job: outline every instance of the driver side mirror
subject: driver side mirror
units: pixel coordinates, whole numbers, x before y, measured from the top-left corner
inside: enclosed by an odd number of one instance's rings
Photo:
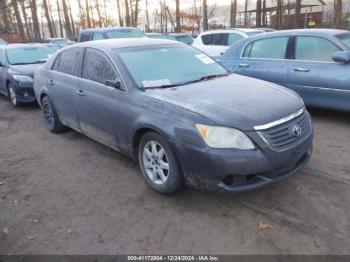
[[[334,53],[333,58],[334,61],[336,62],[345,63],[349,63],[350,61],[350,51],[342,51]]]
[[[0,60],[0,67],[4,67],[4,65]]]
[[[106,86],[112,87],[118,89],[122,88],[121,87],[121,81],[119,80],[107,80],[105,83]]]

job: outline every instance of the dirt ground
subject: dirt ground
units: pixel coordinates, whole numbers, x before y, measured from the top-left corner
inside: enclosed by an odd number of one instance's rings
[[[338,112],[311,110],[315,127],[314,153],[310,164],[300,173],[286,180],[259,190],[236,194],[220,195],[187,189],[172,196],[159,195],[149,188],[139,172],[138,165],[120,154],[73,131],[58,135],[49,133],[43,123],[38,106],[27,106],[16,110],[1,96],[0,106],[0,254],[232,254],[350,254],[350,115]]]

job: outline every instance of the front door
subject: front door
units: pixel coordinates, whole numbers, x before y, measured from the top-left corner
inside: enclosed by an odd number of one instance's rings
[[[127,93],[118,88],[107,86],[105,81],[121,79],[110,59],[101,51],[91,48],[87,48],[85,54],[82,67],[82,74],[78,84],[78,89],[76,93],[77,99],[77,105],[80,125],[83,133],[109,146],[119,149],[121,145],[120,138],[120,131],[123,124],[121,120],[121,116],[123,112],[123,105],[127,97]]]

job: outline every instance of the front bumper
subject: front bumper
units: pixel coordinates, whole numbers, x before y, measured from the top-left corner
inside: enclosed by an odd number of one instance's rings
[[[22,103],[31,103],[36,101],[36,97],[34,92],[33,85],[32,83],[26,83],[26,84],[14,82],[14,84],[13,85],[16,96],[17,101],[21,102]]]
[[[282,151],[276,151],[269,146],[256,131],[247,133],[256,145],[256,149],[252,150],[221,149],[217,149],[206,147],[200,147],[173,141],[170,141],[180,163],[187,185],[201,190],[238,192],[255,189],[282,180],[300,171],[310,160],[312,153],[312,148],[313,132],[311,127],[310,132],[304,139],[294,146]]]

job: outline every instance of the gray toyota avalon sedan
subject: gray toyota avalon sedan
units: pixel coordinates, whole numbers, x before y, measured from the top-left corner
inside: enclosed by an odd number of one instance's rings
[[[153,189],[161,193],[170,193],[180,190],[186,184],[200,189],[224,191],[242,191],[260,187],[285,178],[301,170],[310,159],[312,148],[313,127],[308,113],[301,98],[294,92],[274,84],[229,73],[223,67],[201,52],[185,44],[162,39],[119,39],[83,43],[64,48],[48,61],[45,66],[35,73],[34,90],[48,128],[52,133],[59,133],[69,127],[138,160],[142,174]]]

